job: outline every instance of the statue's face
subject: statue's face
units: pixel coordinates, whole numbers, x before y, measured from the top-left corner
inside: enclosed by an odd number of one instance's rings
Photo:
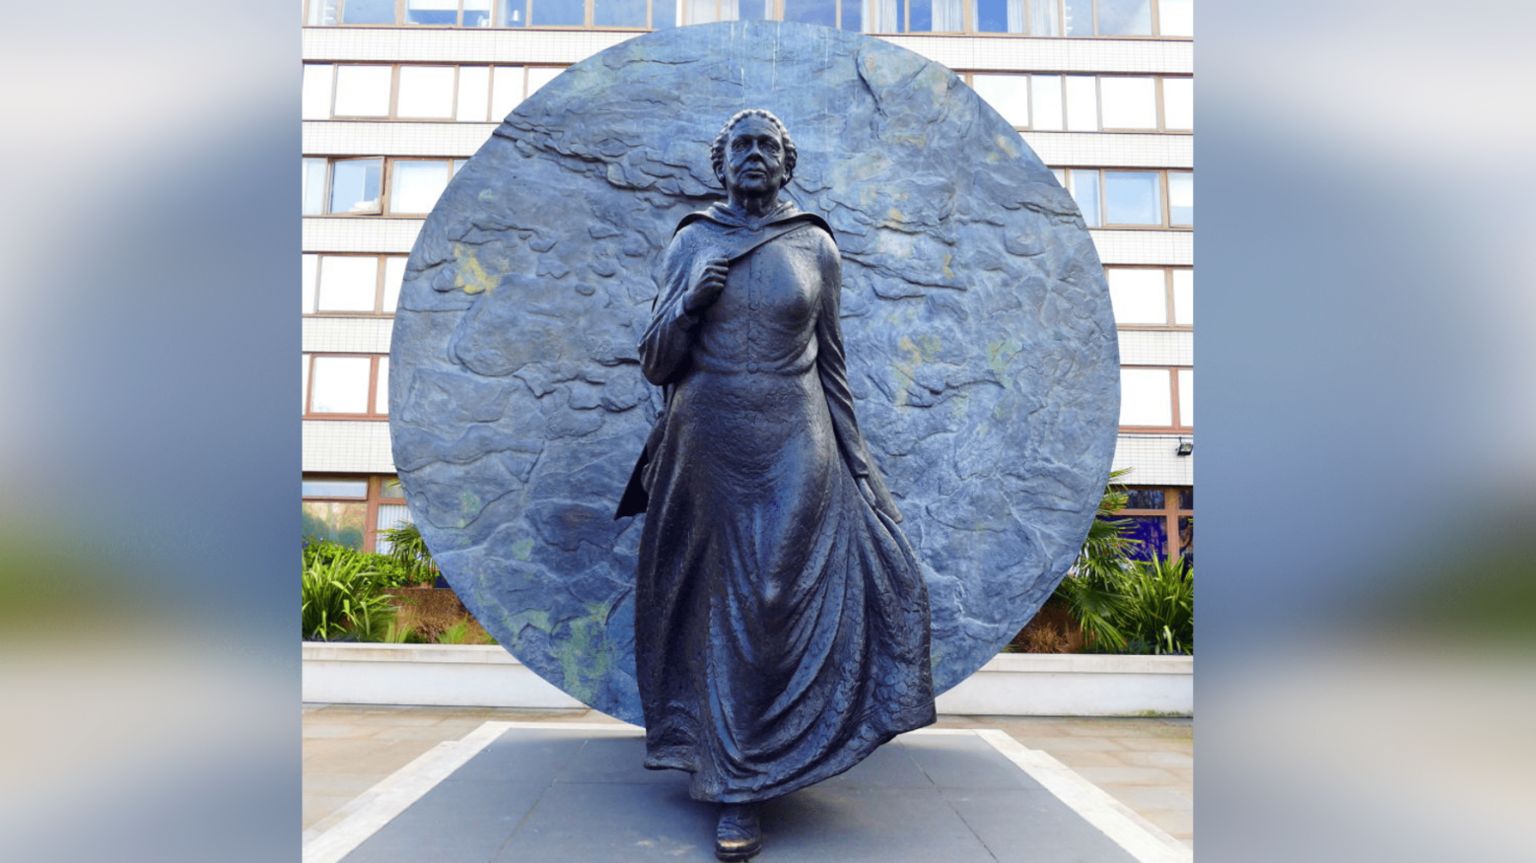
[[[775,126],[762,117],[750,116],[738,122],[728,134],[724,164],[726,187],[748,195],[761,195],[777,191],[783,186],[785,177],[783,142]]]

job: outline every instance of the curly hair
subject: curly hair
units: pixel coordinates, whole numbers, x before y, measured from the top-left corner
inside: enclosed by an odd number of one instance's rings
[[[740,111],[730,117],[717,134],[711,146],[711,164],[717,178],[724,185],[725,148],[730,131],[739,122],[749,117],[760,117],[773,125],[780,137],[784,148],[784,163],[785,173],[783,185],[787,186],[792,178],[797,161],[798,153],[797,148],[781,120],[766,109],[753,108]]]

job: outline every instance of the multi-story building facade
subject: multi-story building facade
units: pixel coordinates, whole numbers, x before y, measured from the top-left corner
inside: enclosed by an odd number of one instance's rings
[[[792,20],[876,34],[953,69],[1009,121],[1077,199],[1105,267],[1119,331],[1122,403],[1115,467],[1130,468],[1130,509],[1145,553],[1192,551],[1193,255],[1193,0],[306,0],[303,13],[303,453],[305,530],[373,550],[382,531],[407,517],[390,454],[386,396],[392,316],[408,254],[425,217],[452,176],[518,103],[573,63],[646,30],[740,18]]]

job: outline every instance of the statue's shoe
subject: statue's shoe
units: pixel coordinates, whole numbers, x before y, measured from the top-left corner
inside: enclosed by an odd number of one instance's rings
[[[755,856],[761,849],[762,841],[757,806],[749,804],[722,804],[717,824],[715,850],[716,858],[722,861],[743,861]]]

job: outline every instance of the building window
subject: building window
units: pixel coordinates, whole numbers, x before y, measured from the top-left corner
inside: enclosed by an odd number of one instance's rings
[[[1131,521],[1129,534],[1140,542],[1131,549],[1131,557],[1144,560],[1171,555],[1193,558],[1193,488],[1188,486],[1159,487],[1131,486],[1126,489],[1128,498],[1127,506],[1115,514]]]
[[[1173,431],[1191,432],[1193,411],[1193,369],[1186,367],[1156,367],[1122,366],[1121,371],[1121,402],[1119,424],[1122,431],[1168,432]]]
[[[396,24],[395,0],[342,0],[341,23],[346,24]]]
[[[387,356],[317,353],[304,355],[305,373],[302,388],[305,418],[325,418],[382,419],[387,417],[389,360]]]
[[[1117,326],[1132,329],[1184,329],[1192,327],[1192,270],[1184,268],[1140,267],[1104,267]]]
[[[1193,78],[1170,78],[1159,79],[1162,90],[1163,128],[1169,130],[1193,130]]]
[[[361,550],[388,552],[388,543],[382,539],[383,531],[410,523],[403,492],[396,477],[387,475],[345,475],[335,476],[305,475],[301,483],[303,535],[306,539],[329,540]]]
[[[1179,171],[1093,169],[1062,169],[1058,177],[1077,202],[1087,226],[1092,228],[1193,227],[1193,172]]]
[[[359,25],[399,25],[436,27],[573,28],[663,29],[685,24],[754,19],[794,21],[865,33],[968,33],[1087,37],[1192,36],[1192,0],[590,0],[499,0],[493,5],[490,0],[365,0],[308,0],[304,21],[310,26]]]
[[[390,116],[393,78],[393,67],[386,65],[340,65],[335,67],[335,81],[332,102],[332,116],[347,117],[381,118]]]
[[[407,256],[303,254],[302,259],[302,281],[303,315],[394,314],[407,262]]]
[[[341,119],[385,119],[483,122],[503,120],[523,99],[566,69],[562,66],[480,66],[341,64],[305,64],[303,80],[302,118],[308,120]]]
[[[1190,131],[1192,127],[1192,79],[1137,76],[1036,75],[976,72],[964,76],[972,88],[1016,129],[1038,131],[1100,131],[1119,132]]]
[[[304,161],[303,215],[424,215],[431,210],[451,179],[467,160],[459,159],[427,159],[371,157],[326,159],[307,156]],[[380,195],[383,188],[388,188],[388,195]]]
[[[449,120],[455,117],[455,104],[456,68],[449,66],[420,66],[409,65],[397,67],[397,91],[395,116],[400,118]]]
[[[418,25],[437,26],[491,27],[491,0],[417,0],[405,0],[405,23]]]
[[[388,212],[395,214],[424,214],[429,213],[456,171],[457,161],[451,160],[393,159],[391,163],[391,174]]]
[[[330,161],[330,189],[326,212],[340,214],[375,214],[380,212],[380,194],[384,162],[382,157],[337,159]]]
[[[1174,315],[1173,322],[1175,326],[1184,327],[1193,327],[1193,273],[1191,269],[1183,268],[1172,268],[1170,274],[1172,283]]]
[[[1149,77],[1103,77],[1099,79],[1100,97],[1100,129],[1153,130],[1158,128],[1157,92],[1156,79]]]
[[[1159,225],[1164,223],[1161,196],[1161,175],[1154,171],[1117,171],[1105,170],[1102,177],[1103,199],[1104,224],[1132,225]]]
[[[1167,176],[1169,204],[1169,224],[1175,226],[1193,226],[1194,193],[1192,171],[1168,171]]]

